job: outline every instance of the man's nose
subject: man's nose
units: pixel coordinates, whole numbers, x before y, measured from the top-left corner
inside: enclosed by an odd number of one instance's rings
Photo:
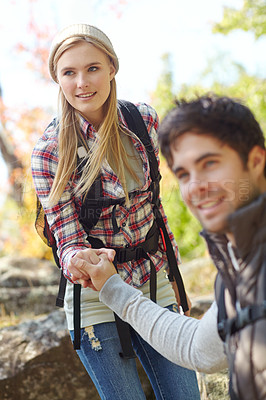
[[[208,186],[209,188],[208,181],[198,178],[200,177],[195,178],[197,177],[191,179],[187,187],[188,194],[187,192],[187,194],[191,200],[196,201],[198,201],[202,199],[208,191]]]

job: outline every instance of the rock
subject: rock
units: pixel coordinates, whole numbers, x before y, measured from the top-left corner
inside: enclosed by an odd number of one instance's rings
[[[5,257],[1,258],[0,271],[1,280],[0,281],[0,302],[2,314],[7,315],[14,315],[19,316],[24,315],[38,315],[50,312],[56,308],[55,305],[60,277],[60,272],[53,262],[46,260],[32,258],[12,257]]]
[[[217,373],[210,374],[198,373],[197,374],[198,383],[201,397],[200,396],[201,400],[208,400],[212,399],[219,400],[230,400],[229,391],[229,379],[228,368]]]
[[[1,258],[0,273],[1,278],[0,283],[0,287],[11,288],[27,287],[46,286],[57,285],[59,280],[60,272],[54,263],[48,260],[41,260],[36,258],[24,257],[15,257],[6,256]]]
[[[62,339],[68,335],[65,318],[65,314],[62,310],[58,310],[46,316],[34,320],[30,320],[23,322],[16,326],[7,327],[0,330],[0,375],[1,379],[12,377],[17,374],[20,370],[24,368],[26,363],[44,353],[52,348],[59,346]]]
[[[180,269],[184,282],[187,292],[190,298],[196,298],[203,295],[212,296],[214,297],[214,285],[217,273],[217,270],[210,257],[205,257],[197,258],[185,263],[180,264]]]
[[[91,380],[80,361],[73,348],[66,325],[64,312],[55,307],[55,302],[60,274],[53,262],[31,258],[3,257],[1,261],[0,270],[0,305],[5,314],[26,315],[37,315],[45,313],[49,315],[25,321],[16,326],[0,329],[0,400],[83,400],[88,399],[92,400],[100,398]],[[205,312],[213,300],[213,296],[192,297],[192,315],[197,317]],[[137,367],[147,400],[155,399],[150,383],[141,365],[137,359]],[[206,259],[199,262],[184,265],[185,274],[198,274],[206,263]]]
[[[63,310],[57,310],[47,316],[33,320],[26,321],[16,326],[0,329],[0,400],[76,400],[96,400],[100,398],[91,380],[74,350],[66,327],[65,316]],[[148,379],[139,362],[138,369],[140,377],[147,399],[155,399]]]
[[[0,304],[4,304],[4,311],[5,315],[14,315],[18,316],[27,315],[39,315],[51,312],[52,310],[56,309],[55,303],[58,290],[58,285],[54,286],[35,287],[11,288],[1,288],[0,293]]]
[[[212,295],[199,296],[195,297],[196,298],[191,297],[192,308],[191,309],[191,316],[198,318],[202,316],[210,307],[212,303],[214,300],[214,294],[210,294]]]
[[[12,257],[5,257],[1,258],[0,273],[1,278],[0,285],[0,306],[2,305],[2,312],[6,315],[14,315],[19,316],[24,315],[37,315],[49,313],[56,309],[55,303],[58,290],[60,276],[60,272],[53,262],[46,260],[32,258]],[[202,276],[204,268],[209,267],[211,261],[207,258],[200,258],[188,263],[182,264],[182,273],[185,283],[189,281],[191,274],[197,274],[197,278]],[[192,315],[197,317],[203,314],[208,308],[213,300],[213,295],[209,295],[209,299],[194,297],[192,292],[191,301],[192,299]],[[187,292],[191,293],[191,289]]]

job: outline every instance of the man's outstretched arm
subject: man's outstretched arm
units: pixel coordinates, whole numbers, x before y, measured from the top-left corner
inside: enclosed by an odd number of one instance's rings
[[[215,302],[200,321],[199,320],[172,312],[159,306],[147,298],[143,296],[142,292],[128,285],[116,274],[107,280],[100,292],[100,300],[113,310],[122,319],[130,324],[143,338],[147,342],[166,358],[175,363],[184,367],[208,373],[212,373],[227,367],[226,357],[224,353],[223,344],[218,335],[217,328],[217,306]]]
[[[113,265],[109,260],[113,258],[97,251],[100,259],[99,263],[95,265],[88,261],[84,257],[77,261],[75,268],[76,277],[79,278],[78,273],[79,268],[90,277],[91,283],[88,285],[95,290],[100,290],[100,300],[113,310],[120,318],[127,322],[153,347],[160,353],[168,359],[177,364],[184,367],[208,373],[212,373],[227,367],[226,357],[224,353],[223,344],[217,332],[217,306],[215,302],[200,321],[199,320],[172,312],[159,306],[147,298],[143,296],[142,292],[125,283],[116,272]]]

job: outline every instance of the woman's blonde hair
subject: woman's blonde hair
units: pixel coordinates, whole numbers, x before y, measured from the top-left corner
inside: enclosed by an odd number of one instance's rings
[[[123,187],[127,203],[129,198],[125,178],[125,168],[138,183],[139,179],[134,171],[130,166],[128,162],[128,157],[120,137],[120,132],[124,130],[119,126],[118,120],[117,107],[116,82],[114,77],[110,83],[110,93],[104,105],[104,118],[98,129],[98,139],[88,151],[87,161],[83,169],[82,175],[78,184],[75,188],[75,193],[80,196],[86,194],[99,174],[103,163],[106,159],[109,163],[112,159],[114,169]],[[55,176],[49,197],[49,203],[52,205],[58,203],[73,173],[77,167],[77,150],[80,139],[82,140],[78,112],[69,104],[64,95],[61,88],[59,88],[59,107],[61,110],[58,125],[59,132],[58,139],[58,146],[59,158],[57,170]],[[81,37],[75,37],[66,40],[59,46],[54,56],[53,61],[54,74],[56,75],[57,64],[59,59],[64,52],[82,41],[85,41],[94,45],[105,53],[114,66],[116,65],[113,54],[99,42],[91,38]]]

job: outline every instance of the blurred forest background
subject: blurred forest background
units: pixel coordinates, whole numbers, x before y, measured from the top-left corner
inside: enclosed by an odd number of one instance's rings
[[[31,107],[27,106],[13,109],[5,104],[5,95],[0,90],[0,149],[2,160],[8,172],[8,184],[2,182],[1,191],[0,230],[0,257],[15,254],[26,256],[42,258],[51,258],[51,252],[47,247],[37,236],[34,228],[35,210],[36,199],[30,171],[30,154],[35,143],[55,113],[53,107]],[[198,75],[197,81],[190,84],[183,84],[176,88],[174,84],[171,62],[172,53],[166,53],[161,55],[162,70],[155,90],[150,95],[150,104],[155,107],[161,119],[173,107],[175,98],[185,97],[190,98],[196,95],[211,91],[236,97],[241,99],[252,109],[265,131],[266,125],[266,83],[265,76],[250,75],[243,66],[223,54],[214,59],[208,61],[208,67]],[[181,199],[176,183],[162,158],[161,167],[163,177],[161,193],[170,225],[179,244],[182,258],[187,261],[205,254],[205,246],[198,234],[200,227],[186,209]],[[37,23],[34,12],[30,12],[28,16],[28,30],[32,40],[28,43],[21,42],[18,34],[17,46],[13,49],[17,58],[25,61],[25,69],[29,69],[44,85],[52,85],[47,70],[47,60],[50,41],[57,29],[53,22],[49,27],[49,20],[43,24]],[[212,29],[212,35],[230,35],[232,31],[239,30],[251,32],[258,41],[264,39],[266,32],[266,0],[243,0],[239,9],[224,7],[223,16],[221,21],[214,23]],[[109,2],[117,13],[117,18],[123,18],[123,6],[133,0],[114,0]],[[29,10],[33,10],[39,0],[28,0]],[[146,60],[137,61],[148,63],[150,58]],[[198,62],[195,58],[195,69]],[[16,88],[19,92],[19,81]],[[173,48],[173,52],[178,50]]]
[[[43,390],[42,400],[53,398],[46,390],[60,387],[79,369],[79,363],[74,368],[70,362],[70,373],[63,379],[61,374],[65,367],[61,367],[60,373],[53,369],[47,374],[47,365],[52,365],[52,361],[30,354],[29,359],[36,358],[35,371],[31,364],[27,374],[27,362],[24,367],[27,375],[16,375],[15,365],[29,355],[24,349],[26,341],[19,328],[12,342],[10,333],[15,325],[28,316],[32,317],[54,309],[54,301],[57,288],[57,270],[55,284],[45,279],[52,276],[51,268],[47,274],[48,263],[53,268],[51,251],[37,235],[34,225],[36,213],[36,198],[31,176],[30,159],[32,149],[37,140],[56,113],[56,100],[57,88],[48,75],[47,62],[50,44],[62,21],[61,14],[67,12],[69,24],[76,11],[77,5],[91,11],[87,15],[81,7],[78,11],[85,21],[100,27],[108,33],[116,49],[123,43],[125,53],[134,44],[136,51],[121,57],[119,74],[128,84],[118,86],[124,98],[131,101],[145,101],[155,107],[161,120],[173,106],[175,99],[184,97],[189,98],[208,92],[232,96],[241,100],[249,106],[266,133],[266,69],[260,59],[265,59],[266,35],[266,0],[163,0],[87,0],[86,5],[80,0],[1,0],[0,13],[1,51],[12,34],[14,44],[5,52],[14,61],[9,62],[12,78],[8,82],[1,70],[5,61],[1,55],[0,75],[0,271],[4,271],[5,279],[1,276],[0,325],[3,336],[6,331],[6,342],[2,339],[2,356],[6,355],[5,364],[6,379],[0,379],[0,400],[2,389],[6,395],[2,399],[16,400],[32,398],[32,388],[39,394]],[[200,307],[199,316],[208,308],[213,298],[213,283],[216,271],[208,259],[204,242],[199,235],[200,225],[186,209],[179,192],[177,183],[161,156],[161,172],[162,176],[161,195],[168,219],[178,243],[183,263],[192,266],[191,272],[185,274],[184,278],[188,294],[197,297],[209,296],[205,310]],[[227,399],[227,371],[223,373],[200,377],[202,399]],[[197,21],[202,17],[207,6],[214,8],[223,6],[219,21],[208,22],[211,30],[208,39],[202,37]],[[231,51],[220,51],[219,45],[214,57],[208,57],[198,52],[197,45],[211,46],[217,36],[229,45],[232,40]],[[140,94],[137,99],[132,98],[131,86],[143,92],[159,67],[155,52],[160,58],[160,70],[146,99]],[[76,392],[69,392],[67,398],[87,398],[87,380],[81,385],[85,397],[81,397],[79,384]],[[39,285],[44,284],[44,288],[33,285],[35,274],[41,263],[45,275],[39,274]],[[57,333],[57,321],[50,324],[47,334],[39,321],[41,331],[45,340],[51,333],[51,325]],[[55,358],[54,365],[58,366],[68,352],[61,342],[62,355]],[[184,79],[184,69],[182,64],[194,72],[194,79]],[[36,340],[30,339],[29,352],[35,342],[38,356],[41,342],[38,335]],[[253,51],[250,45],[255,42],[262,49],[261,56]],[[30,267],[29,279],[21,279],[21,270]],[[241,63],[238,58],[240,47],[249,63]],[[19,261],[11,274],[9,261],[12,257]],[[27,88],[26,73],[35,77]],[[74,390],[79,379],[64,388]],[[38,365],[44,365],[45,372],[38,376]],[[3,16],[8,7],[10,23]],[[185,20],[178,29],[171,25],[179,24],[185,15]],[[15,104],[19,98],[23,98],[22,105]],[[178,3],[180,15],[174,15]],[[13,386],[14,394],[6,397]],[[202,58],[207,66],[201,69]],[[47,348],[41,350],[45,358]],[[26,33],[21,31],[21,20]],[[110,29],[105,30],[106,20]],[[10,342],[9,352],[5,349]],[[239,33],[237,43],[235,33]],[[190,35],[190,41],[185,38]]]

